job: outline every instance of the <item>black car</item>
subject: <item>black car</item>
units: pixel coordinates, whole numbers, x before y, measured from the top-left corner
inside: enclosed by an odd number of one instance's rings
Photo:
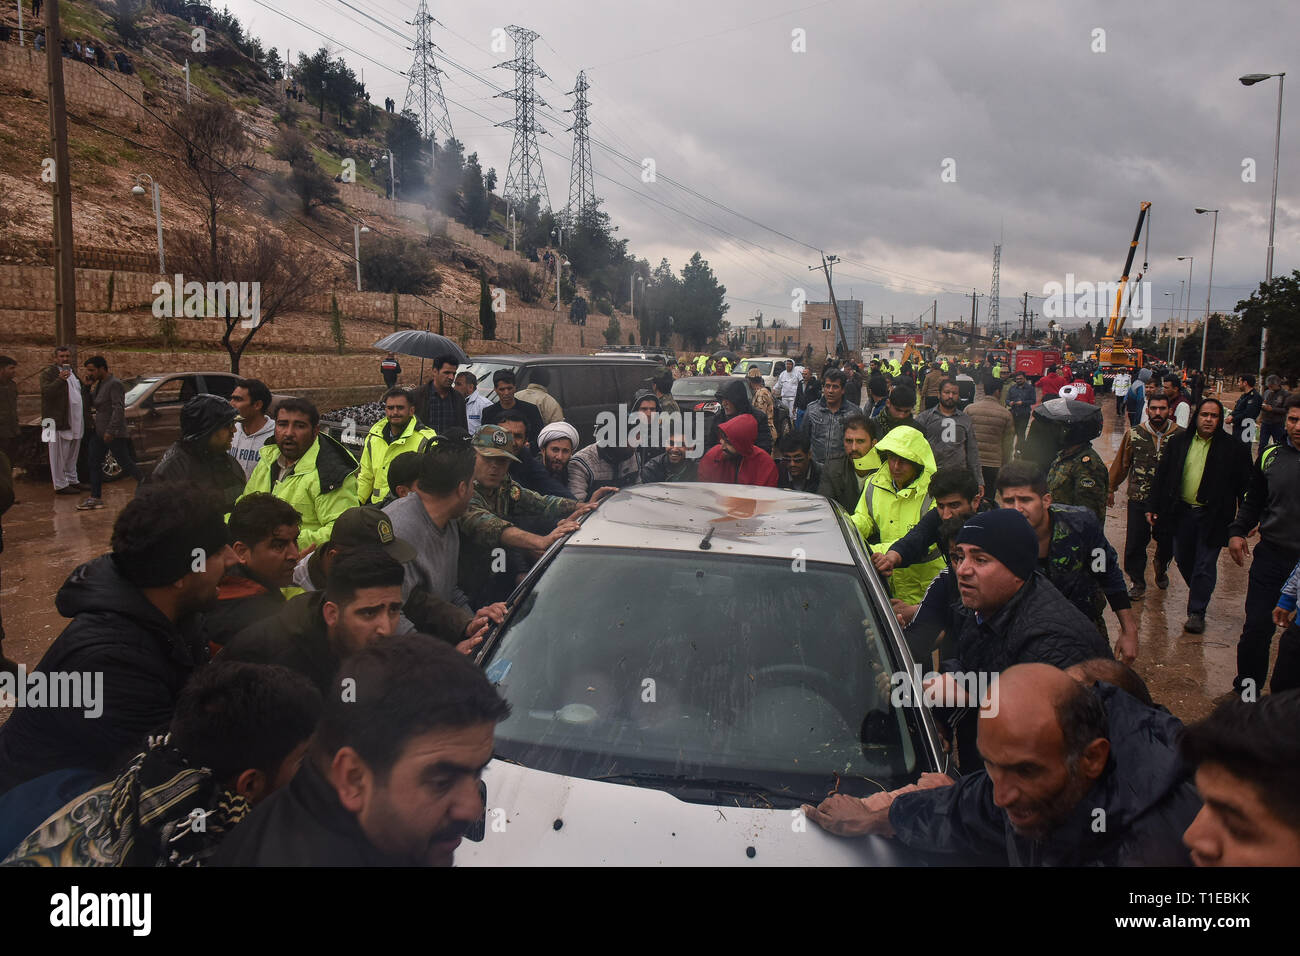
[[[593,442],[597,414],[602,411],[616,411],[619,404],[630,405],[636,392],[648,388],[651,377],[663,371],[663,364],[649,359],[563,355],[488,355],[475,357],[470,364],[461,366],[459,371],[472,371],[479,379],[478,392],[491,401],[496,401],[492,378],[493,373],[501,369],[511,369],[515,372],[517,390],[522,391],[532,382],[534,370],[544,369],[549,377],[547,391],[558,402],[564,413],[564,420],[578,430],[581,446]]]

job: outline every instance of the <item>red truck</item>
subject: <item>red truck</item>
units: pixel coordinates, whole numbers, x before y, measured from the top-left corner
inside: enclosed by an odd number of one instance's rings
[[[1062,353],[1056,349],[1020,348],[1015,351],[1013,374],[1024,373],[1030,380],[1035,382],[1045,374],[1048,368],[1054,365],[1060,366],[1062,359]]]

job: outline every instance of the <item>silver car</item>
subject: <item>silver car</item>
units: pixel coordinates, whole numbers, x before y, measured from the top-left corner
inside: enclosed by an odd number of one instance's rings
[[[914,862],[903,848],[879,838],[841,839],[807,821],[799,808],[838,791],[862,796],[915,781],[921,772],[946,770],[947,763],[928,711],[892,704],[891,680],[913,682],[910,657],[887,598],[846,515],[824,497],[778,489],[705,483],[634,485],[608,498],[571,536],[553,546],[514,593],[509,616],[480,652],[480,664],[512,706],[512,716],[497,726],[495,757],[484,773],[487,811],[481,841],[461,845],[458,864],[878,865]]]

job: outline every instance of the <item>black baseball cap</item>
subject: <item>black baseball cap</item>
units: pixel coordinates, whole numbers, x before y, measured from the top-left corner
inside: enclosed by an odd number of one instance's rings
[[[389,518],[380,508],[372,506],[358,506],[347,510],[335,520],[329,544],[347,550],[368,546],[378,546],[399,563],[406,564],[415,559],[417,553],[413,546],[396,536]]]

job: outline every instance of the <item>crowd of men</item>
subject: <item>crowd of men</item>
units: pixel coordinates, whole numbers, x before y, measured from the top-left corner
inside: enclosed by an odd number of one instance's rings
[[[1181,379],[1129,378],[1118,401],[1129,422],[1109,470],[1092,446],[1102,417],[1051,418],[1094,399],[1053,368],[1039,386],[995,366],[827,363],[818,375],[789,361],[769,391],[759,370],[721,379],[702,449],[690,446],[666,369],[620,407],[632,422],[669,425],[586,442],[536,371],[522,391],[509,368],[493,373],[494,403],[451,355],[433,359],[433,378],[416,392],[392,383],[382,395],[384,417],[365,433],[358,455],[325,431],[312,401],[273,397],[265,382],[241,379],[230,399],[198,394],[182,408],[180,436],[145,479],[124,440],[122,385],[94,355],[77,379],[62,348],[39,377],[55,493],[77,493],[77,442],[90,440],[90,489],[79,509],[99,509],[102,457],[109,451],[140,484],[114,523],[109,552],[75,569],[54,600],[69,623],[33,670],[42,674],[103,674],[96,717],[73,708],[17,708],[0,730],[0,859],[15,865],[443,865],[484,811],[476,780],[492,753],[493,728],[510,710],[470,658],[533,563],[614,492],[637,483],[707,481],[819,494],[843,507],[884,585],[915,661],[941,673],[999,673],[1000,708],[975,699],[935,711],[955,772],[863,800],[838,795],[804,812],[835,834],[889,834],[915,848],[1023,865],[1300,862],[1300,740],[1294,732],[1300,709],[1300,547],[1284,530],[1300,517],[1300,399],[1274,385],[1227,414],[1218,398],[1184,399]],[[1167,587],[1171,561],[1188,583],[1187,633],[1202,633],[1222,550],[1251,567],[1234,684],[1207,721],[1189,729],[1153,702],[1131,665],[1139,656],[1137,617],[1153,537],[1156,587]],[[1104,535],[1105,509],[1125,482],[1129,500],[1123,560]],[[1098,806],[1115,822],[1108,838],[1083,846],[1071,828]],[[5,433],[14,361],[0,355],[0,443]],[[1284,629],[1266,696],[1272,637]],[[1280,431],[1262,432],[1265,413],[1280,415]],[[1182,427],[1173,408],[1192,404]]]

